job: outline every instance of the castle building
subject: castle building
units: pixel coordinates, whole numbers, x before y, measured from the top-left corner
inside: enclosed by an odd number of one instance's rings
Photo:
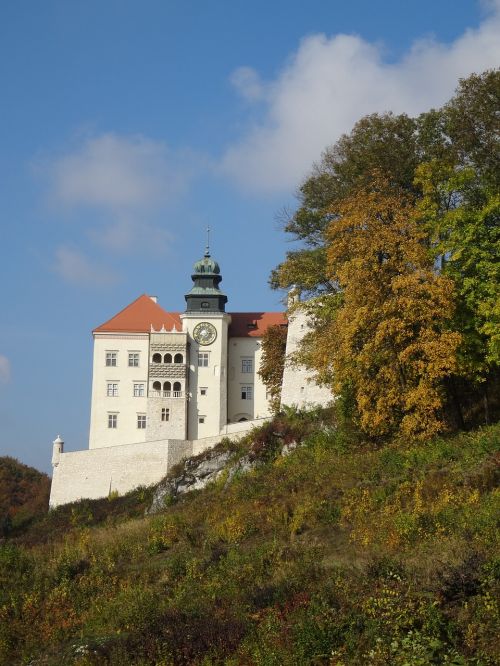
[[[262,337],[269,326],[288,326],[287,318],[281,312],[225,312],[227,297],[220,289],[221,273],[207,246],[204,257],[194,265],[191,290],[185,295],[186,309],[184,313],[166,312],[154,296],[142,295],[109,320],[93,330],[94,344],[89,450],[64,453],[64,444],[59,437],[54,441],[52,462],[54,468],[50,504],[55,506],[82,498],[104,497],[113,491],[122,493],[141,485],[156,483],[182,458],[196,454],[214,445],[225,435],[237,437],[270,416],[266,388],[259,376]],[[305,370],[287,362],[285,370],[283,403],[303,406],[310,402],[328,403],[331,394],[316,386]],[[290,350],[294,350],[308,325],[300,314],[295,314],[290,321]]]

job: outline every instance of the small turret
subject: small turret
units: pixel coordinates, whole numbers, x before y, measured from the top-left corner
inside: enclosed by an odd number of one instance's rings
[[[53,442],[52,467],[56,467],[59,463],[60,459],[60,455],[64,452],[64,441],[59,434]]]

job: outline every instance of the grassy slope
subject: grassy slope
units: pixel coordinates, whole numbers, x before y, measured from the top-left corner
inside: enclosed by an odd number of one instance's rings
[[[316,428],[315,420],[291,417],[265,429],[254,440],[253,451],[267,461],[261,468],[225,486],[223,477],[216,485],[183,498],[155,517],[140,517],[151,495],[143,490],[113,501],[85,502],[57,510],[0,549],[0,663],[79,664],[320,664],[495,664],[499,658],[495,637],[499,619],[497,602],[500,571],[496,523],[500,508],[497,484],[500,425],[422,445],[398,442],[378,450],[363,444],[350,445],[344,436]],[[306,444],[285,458],[273,454],[281,439],[301,438]]]

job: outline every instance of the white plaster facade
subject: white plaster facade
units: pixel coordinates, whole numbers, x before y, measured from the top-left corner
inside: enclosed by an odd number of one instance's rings
[[[94,347],[89,448],[99,448],[103,446],[115,446],[131,441],[137,442],[146,441],[146,429],[137,429],[137,415],[147,414],[147,397],[149,354],[149,335],[142,333],[115,333],[103,332],[94,334]],[[129,354],[138,354],[138,366],[129,366]],[[116,428],[108,427],[108,418],[111,414],[116,416]],[[124,441],[123,433],[127,433]],[[110,364],[114,361],[115,365]]]

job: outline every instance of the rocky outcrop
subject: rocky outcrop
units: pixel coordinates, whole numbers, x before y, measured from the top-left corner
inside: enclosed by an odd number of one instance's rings
[[[164,509],[168,501],[188,492],[205,488],[208,484],[217,480],[223,473],[227,473],[226,484],[230,483],[237,474],[246,473],[263,463],[251,453],[236,459],[234,452],[215,448],[195,457],[186,459],[183,463],[179,473],[162,481],[158,486],[154,494],[151,506],[147,512],[151,514],[156,513]],[[292,452],[297,446],[297,442],[291,442],[282,446],[281,455],[285,456]]]
[[[182,468],[179,474],[166,479],[158,485],[153,498],[149,513],[155,513],[163,509],[169,500],[190,491],[201,489],[217,479],[227,467],[230,467],[228,478],[234,476],[239,468],[245,471],[251,468],[251,464],[241,465],[243,459],[235,461],[234,465],[229,464],[235,453],[215,449],[206,452],[201,456],[186,459],[182,464]]]

